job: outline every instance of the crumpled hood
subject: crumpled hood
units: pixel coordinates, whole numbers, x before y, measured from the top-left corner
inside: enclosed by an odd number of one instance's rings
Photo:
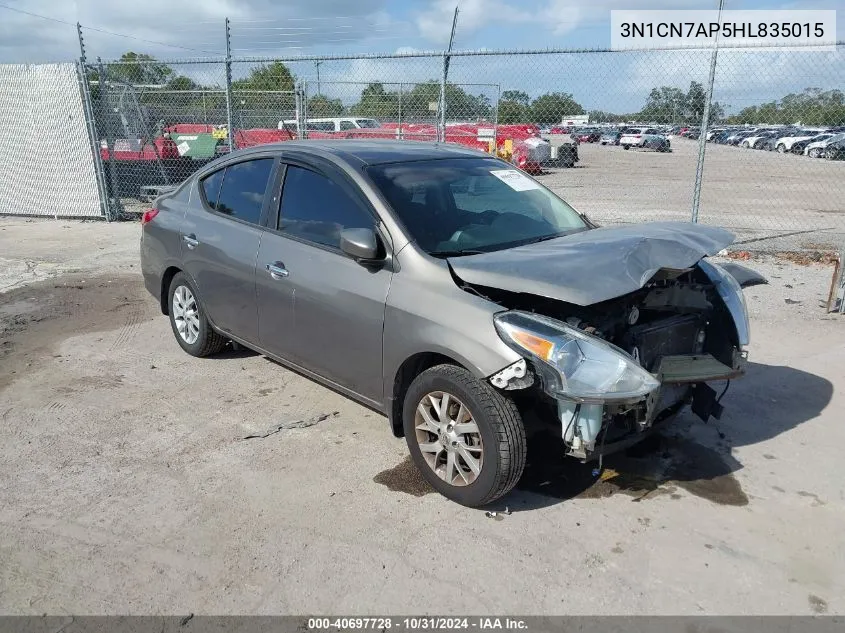
[[[734,236],[727,230],[690,223],[660,222],[601,228],[581,232],[551,240],[490,253],[449,258],[449,263],[457,276],[468,283],[510,291],[534,294],[578,305],[586,306],[630,293],[642,287],[662,268],[681,269],[692,267],[703,257],[713,255],[733,242]]]

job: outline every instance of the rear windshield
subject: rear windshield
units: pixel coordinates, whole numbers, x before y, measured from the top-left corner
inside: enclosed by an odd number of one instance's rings
[[[548,239],[587,229],[586,223],[574,209],[536,181],[508,164],[492,158],[468,158],[464,159],[429,160],[370,166],[367,172],[374,184],[380,189],[398,217],[421,248],[434,255],[447,256],[462,255],[499,250],[527,243]]]

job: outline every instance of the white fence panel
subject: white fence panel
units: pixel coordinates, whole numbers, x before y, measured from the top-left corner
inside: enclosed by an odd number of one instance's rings
[[[102,217],[102,211],[91,146],[89,140],[77,68],[73,63],[32,65],[16,64],[0,65],[0,214],[64,217]]]

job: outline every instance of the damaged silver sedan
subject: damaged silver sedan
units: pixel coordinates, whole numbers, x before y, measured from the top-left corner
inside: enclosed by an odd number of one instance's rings
[[[293,142],[238,151],[204,167],[144,215],[141,254],[145,283],[170,319],[176,340],[187,353],[201,357],[221,350],[231,342],[256,350],[387,415],[394,434],[405,437],[414,462],[433,487],[449,498],[468,506],[484,505],[504,495],[518,482],[525,464],[527,433],[549,429],[563,440],[561,459],[594,460],[632,444],[668,422],[687,404],[703,420],[722,414],[721,396],[707,383],[728,381],[743,374],[750,332],[742,288],[766,281],[748,268],[707,261],[734,239],[726,230],[683,223],[658,223],[599,229],[540,183],[496,158],[458,147],[422,143],[353,140]]]

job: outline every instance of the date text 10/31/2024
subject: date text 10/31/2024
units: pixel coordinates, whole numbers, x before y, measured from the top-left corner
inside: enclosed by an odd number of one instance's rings
[[[527,630],[527,623],[522,619],[506,617],[479,617],[475,618],[459,617],[404,617],[400,618],[382,617],[325,617],[323,618],[309,618],[307,622],[307,630],[373,630],[382,631],[394,629],[399,630],[473,630]]]

